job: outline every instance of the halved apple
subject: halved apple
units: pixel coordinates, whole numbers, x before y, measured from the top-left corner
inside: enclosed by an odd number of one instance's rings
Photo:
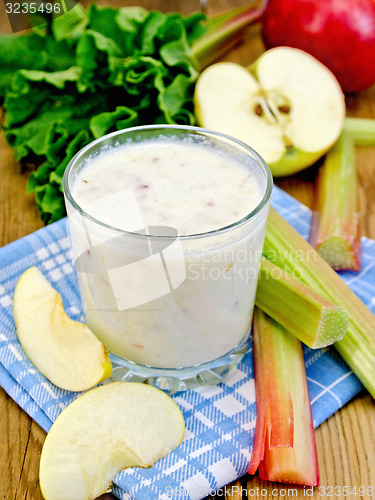
[[[45,377],[58,387],[73,391],[81,391],[91,388],[110,376],[112,371],[112,366],[108,355],[104,346],[86,325],[75,321],[68,317],[64,311],[61,296],[51,285],[36,267],[31,267],[22,274],[16,286],[13,301],[14,318],[20,343],[28,358]]]
[[[108,491],[113,479],[117,472],[129,467],[150,467],[157,461],[175,449],[183,439],[185,426],[183,416],[176,403],[166,394],[160,390],[142,383],[114,382],[94,389],[79,397],[62,412],[53,425],[46,438],[41,455],[39,477],[42,494],[46,500],[91,500]]]
[[[343,127],[345,115],[345,100],[339,84],[333,74],[321,63],[313,57],[301,50],[288,47],[277,47],[263,53],[248,70],[237,64],[229,62],[223,62],[212,65],[203,71],[197,81],[194,99],[196,116],[201,126],[230,135],[246,143],[258,152],[269,165],[274,176],[289,175],[309,166],[319,159],[336,141]]]

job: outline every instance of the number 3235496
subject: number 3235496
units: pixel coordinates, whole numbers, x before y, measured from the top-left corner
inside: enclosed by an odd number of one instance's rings
[[[330,497],[340,497],[344,496],[351,498],[358,496],[362,497],[366,494],[369,498],[373,496],[375,489],[371,486],[366,486],[368,487],[362,486],[357,487],[341,486],[320,486],[315,489],[319,496]]]
[[[33,2],[29,3],[9,3],[11,2],[5,4],[6,12],[8,14],[19,14],[17,13],[24,14],[31,13],[31,14],[39,12],[42,13],[46,12],[47,13],[60,13],[62,8],[60,3],[37,3]]]

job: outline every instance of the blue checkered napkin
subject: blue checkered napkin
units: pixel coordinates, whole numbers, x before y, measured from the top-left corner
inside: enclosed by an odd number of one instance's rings
[[[177,450],[158,462],[150,469],[130,469],[117,475],[115,479],[114,494],[122,499],[151,500],[176,499],[200,499],[219,488],[246,474],[250,457],[256,416],[251,347],[248,353],[224,384],[178,394],[173,397],[184,414],[186,429],[184,441]],[[62,295],[65,309],[73,319],[83,320],[75,273],[71,260],[66,230],[66,221],[62,220],[0,249],[0,384],[17,403],[37,422],[46,430],[66,406],[76,398],[77,394],[61,390],[49,383],[26,358],[16,336],[12,312],[12,297],[15,285],[21,273],[35,264]],[[306,367],[315,427],[348,401],[361,389],[361,384],[336,354],[334,349],[311,350],[305,348]],[[375,310],[375,241],[363,238],[363,270],[359,273],[343,273],[342,277],[371,310]],[[273,196],[273,206],[304,236],[308,234],[310,213],[308,209],[276,187]]]

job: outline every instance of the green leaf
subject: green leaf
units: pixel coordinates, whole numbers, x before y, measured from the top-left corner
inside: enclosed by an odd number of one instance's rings
[[[88,89],[94,91],[97,86],[105,87],[110,73],[108,66],[108,62],[111,57],[120,57],[120,50],[116,44],[112,39],[108,38],[101,34],[94,31],[87,30],[83,36],[79,40],[76,51],[76,59],[77,63],[81,68],[81,77],[77,87],[80,92],[84,92]]]
[[[153,89],[157,86],[155,80],[163,79],[168,77],[168,71],[161,62],[151,57],[143,56],[136,56],[117,61],[116,71],[114,71],[111,79],[116,86],[123,86],[129,95],[144,95],[147,90],[145,89]],[[164,88],[164,84],[161,84],[162,88]]]
[[[65,209],[61,186],[64,173],[67,166],[72,158],[78,151],[92,140],[92,136],[85,130],[81,130],[70,142],[66,149],[66,155],[61,162],[57,165],[48,161],[44,162],[38,169],[32,172],[29,178],[27,186],[27,192],[35,194],[36,202],[41,215],[42,220],[46,223],[50,223],[60,219],[66,214]]]
[[[118,106],[114,112],[103,112],[93,117],[90,121],[90,129],[96,139],[112,131],[137,125],[138,123],[138,113],[130,108],[123,106]]]
[[[206,33],[208,29],[206,16],[200,12],[196,12],[186,17],[180,17],[185,27],[186,32],[189,45],[192,46],[194,42],[202,37]]]
[[[38,156],[42,156],[46,154],[49,145],[55,138],[55,130],[56,124],[61,123],[72,117],[73,109],[61,107],[58,109],[49,110],[38,116],[38,118],[28,121],[23,125],[19,127],[6,130],[5,135],[9,144],[15,148],[15,156],[18,160],[24,158],[31,152]]]
[[[65,40],[70,39],[74,40],[82,36],[88,23],[88,18],[83,8],[79,3],[73,8],[71,9],[63,15],[56,18],[52,21],[52,32],[56,40]]]
[[[145,23],[150,14],[149,12],[141,7],[128,7],[124,8],[120,8],[115,17],[115,21],[122,33],[122,37],[120,37],[118,42],[123,51],[124,55],[131,55],[140,48],[139,38],[140,38]]]
[[[139,32],[144,21],[149,14],[146,10],[140,7],[132,7],[116,9],[105,7],[99,7],[92,3],[89,9],[89,24],[90,30],[94,31],[115,42],[120,51],[122,56],[128,56],[133,54],[138,45]]]
[[[63,203],[59,188],[54,184],[48,184],[45,190],[42,198],[40,203],[40,207],[43,212],[47,214],[53,214],[57,211],[60,212],[65,213],[64,208],[62,211]]]
[[[48,57],[44,49],[44,41],[35,35],[23,36],[17,35],[0,35],[0,97],[4,96],[7,88],[10,84],[16,71],[21,68],[32,69],[44,69],[47,63]]]
[[[45,162],[36,170],[31,173],[28,180],[27,187],[27,193],[35,193],[42,190],[45,191],[45,185],[48,184],[51,169],[53,168],[53,165],[48,162]]]
[[[50,172],[49,181],[57,183],[61,186],[64,173],[66,168],[71,160],[78,151],[94,139],[92,136],[87,130],[83,130],[79,131],[70,142],[66,148],[66,155],[60,163]]]
[[[20,124],[26,120],[31,118],[36,112],[40,111],[44,103],[49,100],[48,92],[47,92],[42,89],[32,89],[29,84],[22,79],[24,85],[17,88],[13,86],[8,92],[5,98],[4,107],[6,111],[4,124],[4,128],[8,129]],[[16,76],[13,81],[14,83]]]
[[[172,41],[166,44],[162,47],[160,51],[160,55],[163,61],[169,66],[178,66],[186,71],[191,77],[195,79],[198,75],[198,71],[195,65],[196,64],[192,64],[192,58],[189,45],[187,41],[186,37],[182,36],[179,40]]]
[[[156,51],[156,45],[155,40],[157,37],[159,30],[164,26],[166,15],[158,11],[151,11],[148,16],[144,23],[141,36],[140,47],[142,54],[153,55]]]
[[[165,90],[159,94],[158,101],[160,109],[162,110],[170,123],[175,122],[175,118],[181,111],[184,107],[186,103],[190,102],[191,98],[189,94],[189,90],[191,87],[191,79],[182,74],[178,74],[169,86],[165,88]]]
[[[81,73],[81,68],[78,66],[73,66],[68,69],[60,71],[51,72],[35,70],[20,70],[19,74],[20,74],[30,81],[44,81],[56,87],[56,88],[63,89],[65,86],[66,82],[78,81],[80,77]]]

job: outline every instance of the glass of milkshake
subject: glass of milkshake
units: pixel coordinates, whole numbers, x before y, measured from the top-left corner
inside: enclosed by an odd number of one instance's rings
[[[115,132],[98,139],[84,148],[73,158],[65,172],[63,182],[73,254],[86,322],[110,352],[114,364],[113,379],[145,381],[171,393],[202,385],[219,383],[243,357],[247,349],[262,249],[272,187],[272,177],[268,167],[259,155],[246,145],[230,137],[196,127],[168,125],[150,125]]]

